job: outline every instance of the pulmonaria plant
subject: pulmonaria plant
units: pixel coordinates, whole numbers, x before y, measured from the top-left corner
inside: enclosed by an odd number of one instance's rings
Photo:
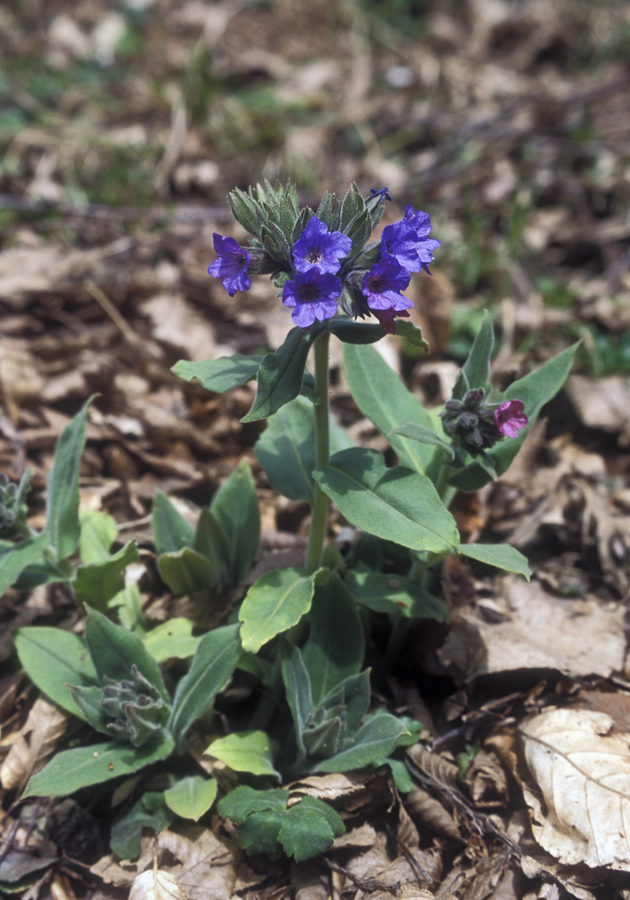
[[[201,362],[179,361],[173,371],[213,392],[226,392],[256,379],[256,396],[243,422],[268,421],[253,450],[272,486],[289,500],[311,504],[308,544],[303,565],[273,568],[250,583],[261,523],[254,482],[247,462],[243,460],[191,526],[164,494],[157,494],[153,519],[158,573],[173,594],[189,594],[208,607],[207,621],[229,621],[201,636],[192,635],[193,622],[176,618],[146,633],[146,622],[131,610],[120,583],[124,567],[136,557],[133,546],[106,558],[112,539],[73,574],[67,560],[85,540],[78,514],[78,460],[84,443],[87,405],[62,436],[49,486],[46,530],[14,544],[0,540],[0,585],[43,576],[42,554],[47,555],[47,580],[71,579],[82,609],[88,607],[86,638],[51,628],[21,628],[15,641],[21,663],[38,687],[108,740],[60,752],[28,785],[29,794],[56,795],[132,773],[175,754],[184,755],[198,719],[205,725],[196,735],[195,756],[219,694],[227,735],[212,735],[203,752],[237,772],[244,783],[219,801],[218,812],[232,820],[243,845],[249,853],[285,851],[299,860],[327,849],[343,830],[343,821],[314,797],[289,804],[289,792],[277,787],[279,781],[388,764],[401,791],[412,787],[400,753],[418,738],[419,724],[391,712],[384,700],[374,709],[370,669],[365,667],[366,634],[381,629],[370,647],[384,685],[410,620],[449,619],[440,592],[440,563],[451,554],[530,577],[526,559],[509,544],[470,543],[448,508],[457,490],[474,491],[506,472],[545,403],[557,393],[568,375],[576,348],[572,346],[499,393],[489,381],[494,338],[490,316],[485,317],[443,410],[426,410],[371,345],[393,332],[418,355],[428,347],[409,314],[413,303],[404,295],[413,275],[426,273],[440,242],[431,236],[430,215],[407,204],[404,216],[372,239],[390,194],[374,189],[364,198],[354,184],[342,200],[326,193],[316,209],[300,208],[295,187],[267,184],[228,195],[231,212],[252,237],[244,248],[232,238],[214,234],[215,259],[208,268],[232,297],[251,286],[252,276],[268,274],[293,324],[281,346],[261,356],[240,354]],[[344,376],[359,409],[391,445],[389,454],[358,446],[329,409],[329,345],[331,336],[341,341]],[[128,857],[139,851],[139,822],[153,825],[159,799],[161,821],[168,824],[192,790],[187,783],[177,803],[148,792],[143,812],[131,809],[138,844],[117,843],[114,851]],[[18,499],[26,492],[0,481],[1,526],[26,525]],[[345,546],[327,542],[329,502],[352,527],[353,539]],[[241,690],[221,693],[238,668],[252,692],[240,706]],[[213,804],[218,786],[196,775],[207,811]],[[159,665],[175,656],[181,661],[164,680]],[[74,466],[70,492],[66,472]],[[306,367],[312,349],[314,373]],[[116,607],[121,625],[110,621]]]

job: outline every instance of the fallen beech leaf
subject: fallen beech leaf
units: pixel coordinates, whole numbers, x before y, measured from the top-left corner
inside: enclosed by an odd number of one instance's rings
[[[610,733],[615,722],[605,713],[586,710],[558,709],[534,716],[525,722],[520,728],[527,763],[541,791],[545,807],[538,795],[523,785],[526,802],[532,811],[532,827],[534,835],[542,847],[565,864],[585,863],[590,867],[605,866],[630,872],[630,835],[627,828],[630,817],[630,734]]]
[[[137,876],[133,883],[129,896],[129,900],[186,900],[187,895],[174,876],[164,871],[150,869]]]
[[[54,751],[58,740],[65,732],[69,716],[57,706],[41,696],[36,701],[0,770],[0,782],[5,789],[10,790],[22,787],[30,777],[43,767],[47,759]]]

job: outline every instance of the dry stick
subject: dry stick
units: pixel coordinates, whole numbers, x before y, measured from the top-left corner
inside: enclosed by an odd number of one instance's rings
[[[398,837],[391,826],[385,823],[389,834],[398,845],[415,875],[419,885],[421,888],[420,877],[432,885],[434,880],[430,875],[414,857],[404,843]]]
[[[331,861],[324,857],[324,861],[330,870],[343,875],[359,889],[370,893],[378,890],[392,893],[400,888],[400,882],[396,882],[392,884],[381,882],[372,876],[366,879],[359,878],[343,867]]]
[[[143,355],[146,355],[141,341],[113,303],[96,283],[89,279],[84,282],[84,287],[88,292],[97,302],[118,328],[129,343]]]

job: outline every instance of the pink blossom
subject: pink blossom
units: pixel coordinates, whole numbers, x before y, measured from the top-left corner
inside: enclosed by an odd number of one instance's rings
[[[524,405],[521,400],[515,399],[503,403],[493,412],[496,425],[499,431],[504,435],[511,438],[517,437],[519,431],[528,424],[528,418],[524,412]]]

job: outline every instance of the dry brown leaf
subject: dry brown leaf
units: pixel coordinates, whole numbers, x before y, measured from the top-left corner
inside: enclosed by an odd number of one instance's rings
[[[496,596],[504,621],[489,623],[478,609],[459,613],[445,642],[438,654],[444,665],[455,664],[469,681],[480,675],[523,669],[553,668],[578,678],[591,673],[606,676],[622,669],[625,650],[623,627],[624,610],[622,604],[604,604],[594,596],[560,599],[535,582],[528,583],[515,576],[507,576]],[[585,640],[585,628],[589,636]]]
[[[423,788],[416,787],[406,796],[405,804],[409,811],[426,825],[430,831],[435,832],[453,840],[461,840],[461,834],[453,817],[439,800]]]
[[[133,883],[129,896],[129,900],[186,900],[187,895],[175,877],[167,872],[154,868],[146,871],[137,876]]]
[[[523,785],[525,798],[532,812],[532,828],[537,841],[563,864],[586,863],[589,867],[605,866],[630,872],[630,835],[628,828],[630,817],[630,734],[610,733],[614,725],[613,719],[605,713],[586,710],[556,709],[530,718],[520,727],[527,763],[542,793],[544,806],[539,795]]]
[[[139,871],[146,863],[147,852],[151,854],[167,850],[181,863],[168,869],[169,874],[175,878],[190,900],[228,900],[232,896],[236,877],[230,851],[207,829],[191,829],[192,840],[167,830],[158,835],[155,843],[147,846],[147,850],[137,863]]]
[[[28,715],[28,719],[18,735],[0,769],[0,781],[5,789],[9,790],[22,788],[30,776],[41,769],[50,755],[54,752],[58,740],[65,733],[69,716],[58,707],[43,697],[39,697]]]

